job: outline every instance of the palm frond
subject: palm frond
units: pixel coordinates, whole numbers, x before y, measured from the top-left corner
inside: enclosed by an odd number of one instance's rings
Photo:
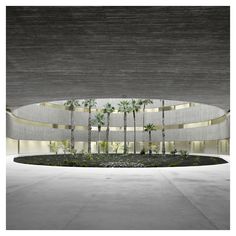
[[[146,125],[144,127],[145,132],[146,131],[155,131],[156,129],[155,125],[152,123],[150,123]]]

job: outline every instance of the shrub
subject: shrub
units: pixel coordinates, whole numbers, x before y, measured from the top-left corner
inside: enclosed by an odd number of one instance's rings
[[[178,163],[171,163],[167,166],[169,167],[173,167],[178,166]]]
[[[76,156],[77,150],[75,149],[70,149],[70,153],[74,158]]]
[[[175,149],[171,151],[170,154],[175,156],[177,152],[177,150]]]
[[[191,156],[187,159],[182,156],[178,155],[174,158],[167,154],[164,159],[161,154],[159,159],[154,156],[147,155],[142,155],[126,154],[128,155],[120,154],[122,155],[110,154],[109,156],[105,154],[101,155],[93,154],[86,154],[82,155],[80,154],[76,154],[78,158],[74,158],[71,154],[63,155],[65,154],[60,154],[56,156],[52,154],[51,155],[23,156],[15,158],[14,159],[15,162],[22,163],[39,165],[64,166],[72,166],[103,167],[138,167],[163,167],[170,166],[168,167],[181,166],[192,166],[203,165],[218,164],[227,163],[223,159],[211,157]],[[186,154],[187,152],[183,150],[181,153]]]
[[[145,155],[146,151],[145,152],[145,148],[142,148],[142,150],[140,152],[141,155]]]
[[[91,153],[85,153],[84,155],[86,159],[91,160],[93,160],[93,157]]]
[[[152,151],[157,154],[158,154],[160,149],[158,145],[154,144],[152,144],[151,147]]]
[[[189,157],[188,156],[188,151],[186,150],[181,150],[179,151],[180,155],[181,156],[185,158]]]
[[[104,153],[105,153],[106,149],[108,146],[108,142],[104,141],[103,140],[100,144],[101,151]]]

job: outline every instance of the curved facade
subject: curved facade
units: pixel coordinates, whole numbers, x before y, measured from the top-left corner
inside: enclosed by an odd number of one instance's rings
[[[218,107],[202,104],[190,102],[165,100],[165,105],[162,109],[161,99],[153,99],[153,104],[147,105],[144,114],[142,108],[136,115],[137,137],[137,148],[139,152],[143,142],[148,143],[148,134],[143,131],[143,116],[145,119],[145,124],[152,123],[156,126],[157,130],[152,132],[152,142],[161,147],[162,137],[161,131],[162,127],[162,110],[164,108],[165,117],[166,151],[170,151],[174,148],[187,150],[193,153],[214,153],[229,154],[229,127],[230,117],[228,113]],[[70,111],[66,109],[63,105],[65,101],[59,101],[57,102],[48,102],[24,106],[7,113],[7,132],[9,152],[18,152],[23,153],[34,152],[35,149],[39,152],[45,152],[49,151],[48,145],[50,141],[70,140]],[[123,99],[96,99],[97,107],[92,109],[92,119],[97,112],[101,110],[108,101],[116,108],[115,112],[111,114],[110,127],[110,142],[123,142],[123,114],[117,111],[117,104]],[[86,150],[88,137],[88,111],[81,106],[74,111],[75,135],[76,146],[79,151]],[[127,139],[129,147],[129,151],[132,152],[133,142],[133,117],[131,112],[127,117]],[[98,139],[98,135],[97,126],[92,126],[92,151],[96,153],[96,147]],[[105,141],[106,125],[106,118],[105,123],[101,130],[101,141]]]

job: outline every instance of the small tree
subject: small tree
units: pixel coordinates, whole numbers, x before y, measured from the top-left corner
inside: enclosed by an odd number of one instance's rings
[[[49,146],[50,150],[50,152],[54,152],[57,156],[58,152],[58,149],[59,151],[60,145],[59,146],[58,142],[54,141],[56,142],[50,142]]]
[[[100,112],[99,112],[94,116],[96,117],[92,120],[92,124],[96,124],[98,128],[98,152],[100,155],[100,134],[102,125],[104,125],[104,114]]]
[[[147,133],[148,131],[149,137],[149,154],[152,154],[152,145],[151,132],[157,129],[156,128],[154,125],[155,124],[150,123],[148,124],[144,127],[144,129]]]
[[[69,140],[63,140],[62,142],[61,140],[61,145],[60,145],[62,149],[64,154],[66,154],[66,152],[70,151],[71,145],[68,141]]]
[[[110,145],[112,146],[112,150],[117,154],[119,150],[123,145],[119,142],[114,142]]]
[[[158,145],[156,144],[152,144],[151,147],[153,152],[157,154],[159,153],[160,149]]]

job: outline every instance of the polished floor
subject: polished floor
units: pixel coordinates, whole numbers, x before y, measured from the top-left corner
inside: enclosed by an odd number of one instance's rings
[[[163,230],[214,229],[230,229],[230,164],[225,164],[212,166],[192,167],[158,168],[121,168],[83,168],[38,166],[13,163],[13,156],[7,156],[7,229],[24,229],[87,230],[116,230],[120,229]]]

